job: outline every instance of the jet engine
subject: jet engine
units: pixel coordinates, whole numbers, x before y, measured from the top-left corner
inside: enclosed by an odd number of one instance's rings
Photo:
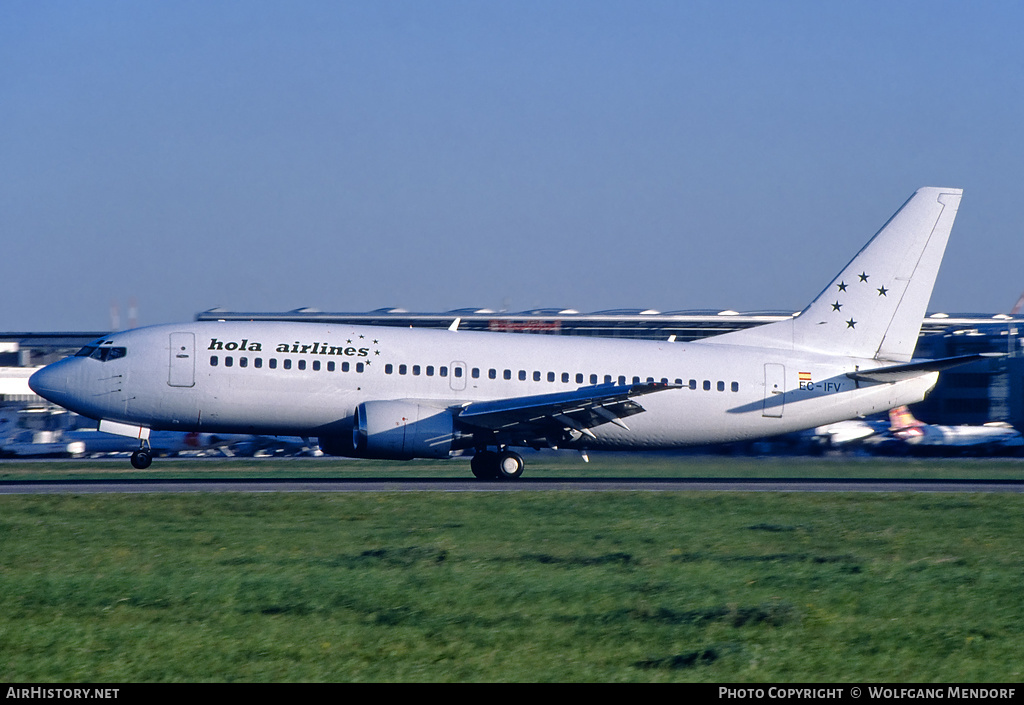
[[[448,458],[454,440],[454,418],[451,411],[406,400],[372,401],[359,404],[355,409],[351,441],[343,437],[320,438],[321,449],[330,454],[377,459]]]

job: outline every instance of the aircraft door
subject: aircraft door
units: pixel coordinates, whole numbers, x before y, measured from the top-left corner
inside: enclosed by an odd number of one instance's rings
[[[783,414],[785,397],[785,366],[777,363],[766,363],[764,367],[765,383],[765,389],[763,407],[763,416],[768,417],[781,418]]]
[[[450,366],[450,371],[449,378],[451,389],[457,391],[461,391],[465,389],[467,384],[467,374],[466,363],[458,361],[453,361]]]
[[[178,387],[192,387],[195,383],[195,339],[193,333],[184,332],[170,333],[170,356],[168,385]]]

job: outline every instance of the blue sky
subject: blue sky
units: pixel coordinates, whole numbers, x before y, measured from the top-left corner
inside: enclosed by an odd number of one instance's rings
[[[534,307],[777,310],[802,309],[918,186],[962,186],[964,198],[930,310],[996,312],[1009,310],[1024,288],[1024,41],[1024,4],[1009,2],[447,2],[260,2],[62,2],[5,0],[0,6],[0,237],[3,285],[2,330],[99,330],[109,325],[111,303],[138,302],[140,324],[188,320],[205,308],[277,312],[305,306],[337,311],[362,311],[387,306],[426,311],[476,306],[522,310]]]

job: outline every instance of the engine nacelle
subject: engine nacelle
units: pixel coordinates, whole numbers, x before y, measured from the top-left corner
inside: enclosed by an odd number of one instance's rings
[[[450,410],[427,406],[414,401],[372,401],[359,404],[355,410],[351,442],[347,443],[345,437],[320,438],[321,449],[330,454],[379,459],[448,458],[454,440],[454,418]]]

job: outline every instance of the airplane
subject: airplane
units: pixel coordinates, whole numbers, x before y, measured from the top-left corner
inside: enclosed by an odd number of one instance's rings
[[[830,448],[841,448],[863,443],[875,438],[885,431],[885,422],[865,419],[851,419],[816,427],[813,432],[813,438]]]
[[[236,454],[258,458],[273,457],[319,457],[323,455],[317,444],[308,438],[273,436],[250,436],[251,440],[235,444],[231,447]]]
[[[516,479],[525,468],[517,447],[587,450],[654,450],[768,437],[876,413],[924,399],[944,369],[981,358],[979,354],[925,361],[911,358],[962,194],[961,188],[920,188],[802,312],[791,319],[691,342],[608,339],[459,331],[457,318],[448,330],[286,322],[206,321],[145,327],[107,335],[32,375],[29,386],[40,396],[99,422],[99,428],[140,441],[131,463],[140,470],[150,465],[149,433],[160,430],[317,437],[324,454],[383,459],[444,458],[472,452],[470,469],[480,479]]]
[[[907,406],[901,406],[889,411],[890,432],[896,437],[919,450],[930,450],[934,451],[974,449],[995,452],[1016,452],[1024,446],[1024,438],[1020,432],[1005,422],[992,422],[981,425],[967,425],[951,426],[927,424],[916,419]]]

